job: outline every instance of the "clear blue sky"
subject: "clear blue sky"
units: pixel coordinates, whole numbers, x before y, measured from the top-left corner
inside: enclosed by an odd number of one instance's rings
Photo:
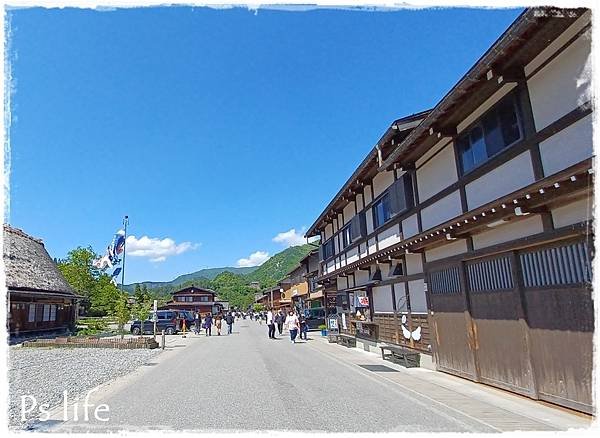
[[[145,280],[165,281],[204,267],[233,266],[257,251],[275,254],[287,245],[272,238],[292,229],[301,234],[311,224],[394,119],[434,106],[519,14],[521,10],[444,9],[386,12],[319,10],[305,12],[229,10],[175,7],[126,9],[105,12],[74,9],[22,9],[9,11],[12,32],[10,55],[15,92],[12,97],[10,223],[43,240],[52,257],[64,257],[71,248],[90,245],[101,253],[127,213],[130,217],[130,234],[136,235],[136,255],[127,258],[127,283]]]

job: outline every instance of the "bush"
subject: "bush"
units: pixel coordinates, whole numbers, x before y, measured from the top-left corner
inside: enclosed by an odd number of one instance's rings
[[[326,330],[327,328],[328,327],[324,324],[322,324],[318,326],[318,329],[321,330]]]

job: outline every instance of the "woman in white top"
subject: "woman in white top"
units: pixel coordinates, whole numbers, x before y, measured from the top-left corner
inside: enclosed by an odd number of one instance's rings
[[[299,322],[298,318],[293,310],[291,310],[287,316],[285,322],[285,324],[289,331],[292,344],[293,343],[295,343],[295,339],[298,333],[299,327]]]
[[[269,309],[267,313],[267,317],[266,320],[268,328],[269,338],[271,339],[275,339],[275,325],[273,317],[273,313],[271,309]]]

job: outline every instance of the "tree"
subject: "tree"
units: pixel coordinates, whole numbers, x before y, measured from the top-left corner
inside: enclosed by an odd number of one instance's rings
[[[76,293],[85,297],[83,304],[84,310],[88,311],[91,306],[92,297],[94,293],[96,282],[101,273],[91,263],[98,257],[89,245],[87,248],[79,247],[69,252],[66,259],[58,261],[58,268]]]
[[[130,320],[131,316],[131,310],[128,301],[128,295],[125,293],[119,293],[112,311],[112,315],[116,318],[119,330],[121,334],[121,340],[124,336],[124,325]]]
[[[253,310],[256,312],[260,312],[265,310],[265,306],[261,303],[255,303],[253,306]]]

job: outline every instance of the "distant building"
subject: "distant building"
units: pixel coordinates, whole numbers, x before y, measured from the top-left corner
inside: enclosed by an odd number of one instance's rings
[[[160,307],[160,309],[181,310],[186,310],[194,312],[207,313],[218,313],[229,308],[229,303],[218,300],[216,292],[210,289],[191,286],[180,290],[173,293],[173,299]]]
[[[258,290],[260,290],[260,282],[256,281],[254,281],[249,284],[249,287]]]
[[[44,246],[42,240],[30,236],[21,230],[5,224],[3,233],[4,245],[3,257],[5,265],[6,285],[8,292],[8,325],[10,336],[16,336],[41,332],[64,332],[74,328],[77,314],[77,303],[82,297],[77,295],[60,272],[56,264],[49,255]]]

